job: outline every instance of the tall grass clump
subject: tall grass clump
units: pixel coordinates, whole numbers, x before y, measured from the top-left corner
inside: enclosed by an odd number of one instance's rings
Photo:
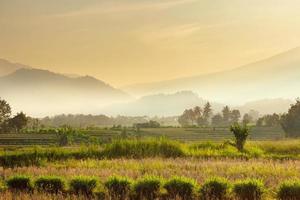
[[[194,180],[182,177],[174,177],[166,182],[164,185],[164,187],[167,191],[168,195],[169,198],[174,199],[189,200],[194,199],[195,189],[197,186]]]
[[[200,199],[203,200],[225,200],[229,199],[229,193],[230,185],[226,179],[220,178],[214,178],[207,180],[203,185],[200,190]]]
[[[157,198],[159,196],[161,187],[162,186],[162,182],[160,178],[149,176],[139,180],[134,184],[133,189],[135,196],[136,199],[141,200],[153,200]]]
[[[150,139],[146,140],[120,140],[114,141],[106,146],[103,152],[104,157],[113,158],[125,157],[128,158],[135,158],[158,157],[180,157],[185,156],[185,152],[183,150],[181,146],[178,142],[166,140],[167,139]]]
[[[41,163],[41,157],[36,149],[35,151],[25,152],[27,151],[21,152],[17,152],[19,151],[8,153],[6,153],[6,152],[0,156],[0,165],[4,168],[9,168],[29,166],[36,165],[34,166],[39,166]]]
[[[300,180],[296,181],[289,181],[283,182],[280,186],[277,194],[277,198],[280,200],[299,200],[300,198]]]
[[[128,198],[130,192],[131,186],[131,182],[129,179],[121,177],[111,177],[105,182],[105,186],[108,191],[109,196],[114,200],[124,200]]]
[[[264,189],[264,185],[262,181],[254,179],[248,179],[248,180],[237,182],[233,187],[233,191],[235,195],[238,200],[261,200],[263,199]]]
[[[9,189],[15,192],[29,192],[33,189],[30,177],[21,175],[15,175],[17,176],[13,176],[7,179],[6,182],[8,189]]]
[[[76,194],[88,196],[92,195],[94,190],[95,189],[97,185],[97,181],[95,178],[85,177],[74,177],[70,182],[70,191]]]
[[[65,190],[65,182],[62,178],[58,177],[50,176],[42,176],[37,179],[34,184],[35,188],[36,189],[40,192],[53,193],[55,194],[64,192]]]

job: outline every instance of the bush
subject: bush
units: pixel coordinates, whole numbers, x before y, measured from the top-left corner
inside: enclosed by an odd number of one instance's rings
[[[105,182],[105,186],[107,189],[109,194],[112,199],[124,200],[127,199],[128,196],[130,192],[131,182],[130,180],[126,178],[112,177],[107,181]]]
[[[65,189],[65,183],[63,179],[59,177],[43,176],[45,177],[39,177],[35,182],[35,187],[38,191],[43,192],[52,193],[56,193],[63,192]]]
[[[146,177],[146,178],[139,180],[135,183],[133,189],[135,193],[136,198],[140,200],[144,199],[148,200],[152,200],[156,199],[159,195],[160,190],[161,186],[161,181],[159,178],[153,177]]]
[[[189,200],[193,199],[194,195],[194,191],[196,187],[196,183],[192,180],[186,178],[180,177],[176,177],[171,179],[164,184],[164,187],[167,191],[169,197],[173,199],[175,199],[179,198],[183,200]]]
[[[230,186],[226,179],[220,178],[213,178],[208,180],[203,184],[203,185],[200,190],[200,196],[202,200],[224,200],[228,199],[229,194],[229,190]]]
[[[246,142],[247,138],[249,134],[249,129],[246,125],[242,126],[238,124],[235,124],[230,127],[230,131],[234,134],[235,140],[235,144],[236,148],[240,151],[242,151],[244,150],[244,146]]]
[[[97,180],[95,178],[81,177],[75,177],[77,178],[73,178],[70,182],[70,190],[76,194],[79,194],[88,196],[93,194],[93,192],[97,185]]]
[[[296,200],[300,199],[300,182],[299,180],[297,181],[288,181],[281,184],[278,191],[277,196],[279,200]]]
[[[6,182],[7,185],[10,190],[19,191],[27,191],[27,192],[32,190],[32,184],[30,178],[31,177],[18,175],[17,176],[13,176],[9,178]]]
[[[158,139],[160,140],[154,139],[148,140],[121,140],[115,141],[105,147],[103,154],[105,157],[112,158],[126,157],[127,158],[138,158],[155,157],[159,156],[164,157],[180,157],[185,155],[185,153],[179,143],[175,142],[176,141],[171,141],[164,139]]]
[[[234,185],[233,190],[238,200],[261,200],[264,192],[264,185],[260,180],[250,179],[248,180],[239,182]]]

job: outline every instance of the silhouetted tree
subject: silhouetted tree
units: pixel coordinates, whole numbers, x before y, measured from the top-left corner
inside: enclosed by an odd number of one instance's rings
[[[246,125],[252,122],[253,122],[253,118],[247,113],[245,115],[244,113],[243,120],[242,121],[244,125]]]
[[[211,106],[209,102],[208,102],[204,105],[203,112],[203,120],[205,125],[209,125],[209,119],[210,119],[212,114],[212,110]]]
[[[10,128],[16,131],[17,132],[18,132],[27,125],[28,119],[26,115],[22,112],[21,112],[17,114],[12,118],[8,120],[10,121],[8,123]]]
[[[281,121],[282,126],[286,133],[288,137],[299,137],[300,135],[300,99],[297,99],[296,103],[292,105],[291,106],[288,112],[288,113],[283,115]]]
[[[8,120],[11,114],[11,108],[9,104],[4,100],[3,101],[0,97],[0,125],[1,125]]]
[[[257,120],[256,125],[259,126],[265,126],[270,127],[279,126],[280,124],[281,116],[275,113],[271,115],[265,115]]]
[[[221,114],[217,114],[213,116],[211,120],[212,126],[220,126],[223,122],[223,118]]]
[[[239,120],[241,116],[240,111],[236,109],[234,110],[232,110],[230,115],[231,121],[230,119],[231,123],[235,123],[239,122]]]
[[[224,125],[229,125],[230,123],[231,112],[229,107],[227,106],[225,106],[222,111],[223,117],[223,121]]]

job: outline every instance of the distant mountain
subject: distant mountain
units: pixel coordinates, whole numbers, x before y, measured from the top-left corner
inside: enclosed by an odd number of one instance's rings
[[[265,99],[249,102],[248,102],[241,106],[237,107],[242,113],[245,113],[251,110],[254,110],[259,111],[259,112],[261,115],[277,113],[283,113],[287,112],[291,105],[292,104],[296,102],[289,99],[284,99],[278,98],[280,99]]]
[[[98,114],[98,110],[104,106],[114,103],[123,101],[127,101],[131,99],[129,95],[122,91],[114,88],[107,84],[90,76],[72,78],[64,75],[51,72],[46,70],[34,69],[28,69],[21,68],[10,74],[0,78],[0,97],[5,99],[13,106],[13,110],[22,111],[35,116],[40,116],[64,113],[79,113]]]
[[[182,91],[170,94],[160,94],[145,96],[140,98],[135,101],[129,103],[115,104],[111,106],[105,108],[101,110],[101,114],[102,113],[109,115],[119,115],[140,116],[145,116],[143,115],[152,116],[174,116],[182,114],[185,109],[192,108],[195,106],[203,106],[208,101],[201,98],[196,94],[190,91]],[[213,108],[216,112],[221,110],[224,105],[213,102],[210,102]]]
[[[232,70],[209,74],[165,81],[152,83],[138,84],[121,88],[131,94],[140,96],[153,94],[156,93],[167,93],[185,90],[190,90],[198,93],[202,97],[220,102],[231,103],[239,103],[267,98],[295,98],[300,95],[300,47],[299,47],[264,60],[244,66]]]
[[[14,72],[19,69],[24,68],[31,68],[28,66],[17,63],[13,63],[3,59],[0,59],[0,77],[3,76],[7,75]]]

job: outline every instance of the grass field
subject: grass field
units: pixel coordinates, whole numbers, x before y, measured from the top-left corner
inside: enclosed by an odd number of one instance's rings
[[[127,135],[134,137],[165,137],[174,140],[182,141],[186,142],[205,141],[222,141],[226,139],[232,139],[232,135],[229,131],[229,128],[144,128],[137,132],[131,128],[127,128]],[[57,133],[43,133],[41,134],[29,133],[27,134],[0,134],[0,146],[17,145],[54,145],[58,143],[58,139],[59,137]],[[284,132],[281,127],[252,127],[249,139],[252,140],[279,140],[284,138],[285,136]],[[98,140],[104,142],[108,142],[119,137],[122,133],[122,130],[100,129],[101,128],[94,130],[80,130],[82,133],[95,140]]]
[[[182,177],[193,180],[197,187],[201,188],[206,181],[214,177],[223,178],[230,183],[230,188],[238,182],[249,179],[260,180],[266,189],[262,199],[271,200],[276,199],[281,184],[289,180],[300,180],[300,140],[294,139],[284,139],[284,134],[281,129],[270,128],[252,129],[250,140],[246,144],[244,152],[240,152],[225,141],[233,138],[228,130],[223,128],[216,129],[182,128],[160,128],[158,129],[143,129],[138,133],[132,129],[127,129],[126,134],[129,139],[121,139],[122,131],[118,130],[101,129],[84,131],[84,134],[92,138],[100,138],[107,142],[96,144],[79,144],[63,147],[57,147],[58,134],[6,134],[0,135],[2,142],[0,149],[0,175],[0,185],[2,189],[0,200],[9,199],[37,199],[101,199],[97,195],[92,197],[80,196],[72,193],[56,194],[45,193],[34,190],[33,193],[23,192],[16,193],[8,188],[6,181],[11,177],[18,175],[28,176],[33,182],[42,176],[51,176],[60,177],[68,183],[78,176],[91,177],[98,181],[94,194],[103,194],[107,200],[111,198],[110,194],[104,185],[112,176],[123,177],[134,182],[144,177],[157,177],[164,184],[173,177]],[[163,188],[159,188],[162,195],[168,192]],[[231,199],[236,199],[232,190],[230,190]],[[71,185],[67,185],[65,190],[70,191]],[[6,146],[5,140],[13,142]],[[195,199],[200,199],[198,192]]]

